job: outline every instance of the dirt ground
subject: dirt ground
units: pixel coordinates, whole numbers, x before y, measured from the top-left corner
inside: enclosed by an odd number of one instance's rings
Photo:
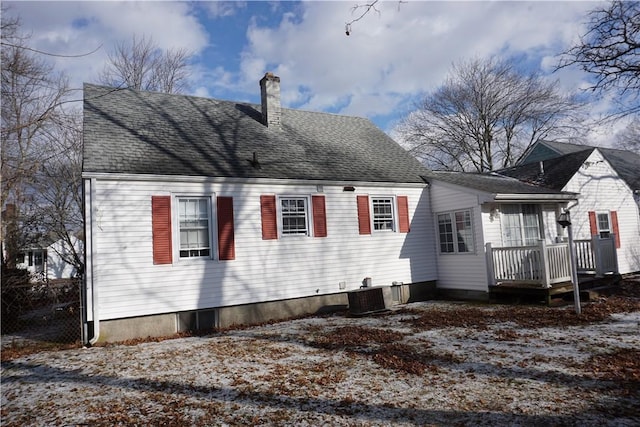
[[[367,317],[351,317],[342,313],[225,331],[210,335],[27,354],[2,350],[2,426],[103,425],[318,425],[342,426],[421,425],[640,426],[640,283],[629,281],[619,294],[583,305],[582,315],[576,315],[572,306],[558,307],[492,305],[433,301],[400,306],[389,312]]]

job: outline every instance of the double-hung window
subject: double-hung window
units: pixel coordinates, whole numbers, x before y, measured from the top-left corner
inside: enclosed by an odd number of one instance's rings
[[[534,204],[508,204],[501,206],[502,216],[502,226],[504,245],[508,247],[536,245],[540,237],[540,222],[538,210],[538,206]]]
[[[601,238],[606,238],[610,237],[611,231],[609,213],[597,213],[597,227],[598,233]]]
[[[280,197],[280,209],[282,229],[282,235],[309,235],[308,206],[308,201],[307,197]]]
[[[461,210],[459,211],[441,213],[437,215],[440,250],[441,253],[468,253],[474,251],[474,236],[470,210]]]
[[[211,234],[210,223],[210,198],[206,197],[185,197],[183,198],[178,198],[179,214],[179,231],[180,239],[179,254],[181,258],[206,257],[211,257],[211,247],[210,238]]]
[[[394,207],[393,198],[389,197],[372,197],[373,221],[373,229],[379,231],[394,231]]]

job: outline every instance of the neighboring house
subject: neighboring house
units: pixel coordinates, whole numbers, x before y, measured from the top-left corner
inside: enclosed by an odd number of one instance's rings
[[[628,151],[560,143],[544,142],[534,145],[521,164],[498,172],[502,174],[546,188],[562,191],[579,193],[578,202],[569,206],[574,237],[579,240],[599,239],[611,237],[614,241],[619,273],[623,274],[640,271],[640,205],[638,204],[640,192],[640,155]]]
[[[347,304],[347,292],[359,290],[364,284],[383,287],[400,300],[416,300],[432,290],[437,277],[433,225],[424,167],[368,119],[281,108],[279,78],[268,74],[260,81],[262,105],[84,85],[84,149],[83,180],[85,199],[86,254],[86,336],[91,342],[170,334],[196,328],[220,327],[291,317]]]
[[[553,284],[569,280],[567,244],[557,244],[558,236],[562,231],[556,220],[563,207],[576,199],[578,195],[524,183],[514,178],[491,174],[434,171],[428,174],[432,207],[437,234],[438,293],[445,296],[481,299],[487,299],[491,286],[499,283],[521,281],[549,288]],[[546,257],[559,260],[558,268],[544,269]]]
[[[77,271],[75,266],[66,262],[64,258],[70,258],[66,255],[71,253],[67,244],[61,239],[51,243],[43,243],[37,246],[23,251],[18,254],[16,262],[16,268],[27,270],[35,280],[45,279],[49,280],[60,279],[69,279],[77,276]],[[80,239],[73,237],[74,250],[81,255],[83,243]]]

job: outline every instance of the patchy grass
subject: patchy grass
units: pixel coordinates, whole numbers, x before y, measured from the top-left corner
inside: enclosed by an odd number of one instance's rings
[[[579,317],[571,307],[512,306],[433,302],[411,304],[383,315],[355,318],[339,314],[225,330],[208,335],[131,341],[88,349],[70,349],[27,354],[3,350],[1,415],[3,426],[100,425],[334,425],[338,426],[491,425],[640,425],[640,300],[632,287],[628,293],[585,304]]]

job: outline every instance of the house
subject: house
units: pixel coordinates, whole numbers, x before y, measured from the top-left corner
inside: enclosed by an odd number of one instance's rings
[[[597,147],[551,141],[538,141],[527,150],[519,164],[520,165],[528,164],[560,157],[569,154],[597,148],[609,164],[615,169],[617,173],[627,184],[634,194],[636,202],[640,204],[640,153],[625,150],[603,147]]]
[[[71,248],[64,240],[60,239],[55,241],[45,240],[38,245],[22,251],[18,255],[16,262],[16,268],[27,270],[35,280],[48,280],[67,279],[76,277],[78,273],[75,266],[67,262],[71,257]],[[72,236],[71,239],[76,253],[81,254],[83,245],[82,240]]]
[[[578,240],[586,240],[611,238],[615,246],[615,253],[617,260],[617,271],[622,274],[640,271],[640,154],[627,151],[553,142],[540,142],[533,146],[519,165],[498,172],[545,188],[562,191],[579,193],[578,202],[570,207],[574,238]]]
[[[427,175],[437,237],[436,257],[438,272],[438,294],[456,298],[487,300],[494,286],[504,283],[520,282],[546,289],[557,283],[568,282],[570,278],[568,247],[566,243],[558,243],[558,236],[563,232],[556,220],[563,208],[576,200],[578,194],[525,183],[517,179],[492,173],[487,174],[431,171]]]
[[[77,277],[78,273],[75,266],[67,261],[73,259],[72,253],[79,254],[82,258],[83,241],[75,236],[70,236],[70,243],[62,239],[57,240],[48,235],[38,239],[29,237],[32,244],[18,243],[13,239],[8,239],[8,229],[13,227],[12,236],[17,236],[16,227],[17,221],[15,204],[8,203],[2,211],[2,237],[1,247],[3,258],[9,267],[27,271],[32,281],[67,279]],[[9,262],[8,257],[14,258]]]
[[[86,271],[85,281],[85,338],[91,343],[170,334],[177,332],[286,318],[347,305],[349,292],[358,292],[364,285],[385,290],[383,295],[403,302],[423,298],[433,291],[437,276],[433,225],[424,167],[368,119],[282,108],[280,101],[280,79],[269,72],[260,81],[261,105],[89,85],[84,85],[84,141],[83,184],[85,199]]]

